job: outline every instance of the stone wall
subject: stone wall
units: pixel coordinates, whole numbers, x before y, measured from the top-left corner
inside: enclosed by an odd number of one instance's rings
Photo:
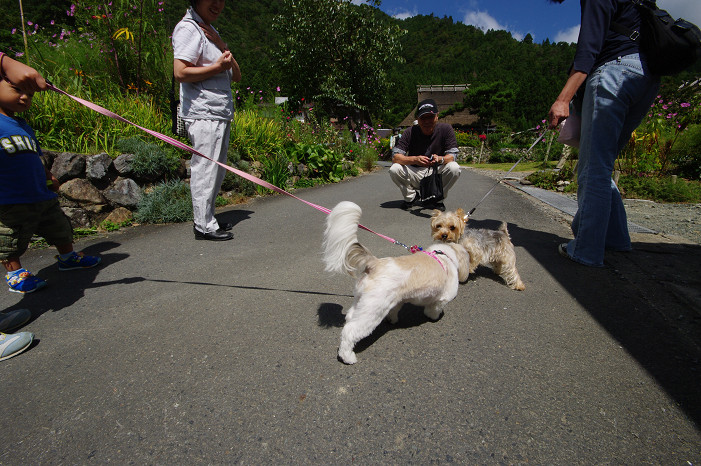
[[[59,201],[66,215],[70,218],[74,228],[97,226],[105,220],[118,224],[131,219],[141,198],[142,188],[155,181],[137,178],[130,167],[134,154],[123,154],[113,159],[106,153],[87,155],[65,152],[56,152],[45,150],[43,154],[43,162],[60,182]],[[185,162],[180,174],[182,179],[187,176]]]

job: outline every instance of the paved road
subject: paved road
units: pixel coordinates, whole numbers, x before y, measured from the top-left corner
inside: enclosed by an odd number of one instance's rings
[[[38,341],[25,353],[0,364],[3,402],[0,406],[0,463],[281,464],[529,463],[534,464],[701,464],[701,425],[699,308],[678,289],[693,289],[699,278],[699,248],[636,239],[637,253],[611,255],[605,269],[587,269],[557,256],[556,247],[570,232],[551,210],[511,187],[499,186],[475,213],[473,225],[490,228],[507,219],[517,251],[518,267],[528,288],[523,293],[510,290],[485,269],[472,276],[438,322],[428,322],[417,307],[405,306],[396,327],[384,323],[358,346],[359,363],[348,367],[335,360],[343,309],[350,305],[353,283],[348,276],[329,276],[322,271],[320,251],[325,215],[285,196],[262,198],[222,212],[219,217],[235,223],[233,242],[195,242],[190,224],[137,227],[80,242],[78,247],[103,256],[105,265],[91,271],[57,272],[52,250],[30,251],[23,264],[50,283],[45,290],[26,296],[0,292],[0,309],[23,307],[33,310],[34,318],[24,329],[35,333]],[[385,170],[334,185],[297,192],[303,198],[330,207],[342,200],[353,200],[364,209],[362,224],[408,244],[429,243],[429,217],[399,210],[398,193]],[[465,171],[447,202],[448,208],[472,207],[492,185],[493,180]],[[365,231],[360,240],[378,255],[402,255],[405,250]]]

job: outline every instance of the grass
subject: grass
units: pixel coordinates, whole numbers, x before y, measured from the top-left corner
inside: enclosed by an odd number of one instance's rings
[[[679,178],[675,181],[670,177],[640,176],[629,175],[621,175],[618,185],[624,197],[632,199],[645,199],[663,203],[701,203],[701,182]],[[557,181],[575,179],[569,164],[560,172],[554,172],[550,170],[543,170],[543,162],[524,162],[516,166],[514,172],[534,172],[527,178],[536,186],[544,189],[553,190],[557,187]],[[470,164],[469,167],[504,171],[509,170],[513,164],[501,163],[497,164]],[[576,192],[577,185],[575,180],[565,188],[566,192]],[[548,167],[554,167],[557,162],[548,162]]]

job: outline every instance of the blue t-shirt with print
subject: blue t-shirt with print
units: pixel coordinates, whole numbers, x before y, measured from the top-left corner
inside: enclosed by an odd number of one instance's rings
[[[23,119],[10,117],[0,114],[0,205],[35,203],[54,198],[58,195],[47,188],[46,181],[46,173],[40,157],[41,151],[34,132]]]

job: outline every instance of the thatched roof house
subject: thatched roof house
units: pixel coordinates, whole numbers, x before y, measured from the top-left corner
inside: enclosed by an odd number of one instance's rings
[[[416,107],[420,101],[430,98],[436,101],[440,113],[446,110],[455,104],[463,101],[464,97],[464,91],[470,86],[467,84],[458,84],[454,85],[417,85],[417,104],[398,126],[404,128],[414,125],[415,117]],[[439,119],[440,121],[451,125],[456,128],[467,129],[476,124],[478,116],[471,113],[467,109]]]

